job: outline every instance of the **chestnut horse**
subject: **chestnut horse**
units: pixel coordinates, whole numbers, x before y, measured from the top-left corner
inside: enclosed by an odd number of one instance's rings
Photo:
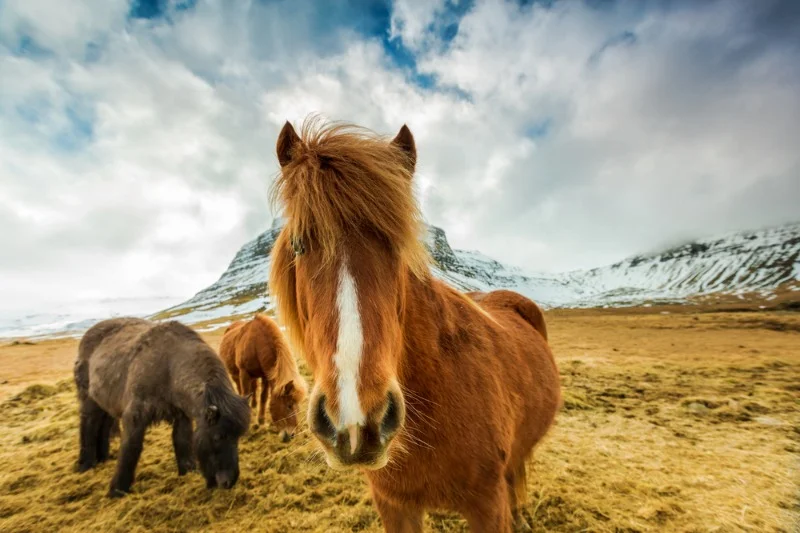
[[[297,426],[297,408],[307,394],[307,385],[304,379],[299,373],[295,360],[277,324],[267,316],[259,313],[251,321],[239,321],[232,324],[225,331],[219,350],[220,356],[237,387],[239,393],[245,396],[251,395],[252,404],[255,408],[255,394],[259,379],[261,388],[258,406],[258,424],[264,424],[267,400],[269,395],[269,409],[273,424],[280,432],[280,437],[283,442],[287,442],[294,436]]]
[[[405,125],[391,142],[357,126],[337,124],[325,125],[314,119],[305,122],[300,136],[287,121],[276,143],[281,171],[272,189],[272,200],[279,204],[287,221],[271,253],[270,289],[296,352],[304,355],[316,381],[309,398],[309,424],[331,467],[363,469],[385,529],[390,532],[421,532],[426,509],[445,509],[463,513],[473,531],[503,533],[528,526],[519,509],[526,503],[526,460],[551,426],[560,404],[559,372],[547,343],[543,314],[531,300],[511,291],[497,291],[468,297],[433,277],[423,240],[421,217],[411,189],[416,156],[414,137]]]

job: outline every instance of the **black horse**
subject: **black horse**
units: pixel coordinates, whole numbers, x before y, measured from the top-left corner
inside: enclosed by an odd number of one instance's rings
[[[80,404],[80,451],[77,468],[81,473],[108,459],[110,436],[118,420],[122,421],[121,447],[116,470],[108,495],[116,498],[130,491],[147,427],[158,421],[167,421],[173,425],[172,437],[179,475],[194,469],[196,456],[208,487],[231,488],[238,481],[238,441],[250,425],[250,411],[247,400],[234,391],[221,361],[211,347],[192,329],[177,322],[156,323],[138,318],[117,318],[100,322],[88,330],[81,340],[74,370]]]

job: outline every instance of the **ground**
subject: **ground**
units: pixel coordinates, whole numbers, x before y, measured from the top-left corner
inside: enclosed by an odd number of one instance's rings
[[[565,403],[551,432],[531,460],[526,513],[535,531],[650,532],[800,531],[800,314],[785,311],[711,312],[698,308],[556,311],[546,313],[553,349],[561,369]],[[269,428],[252,428],[241,445],[241,481],[232,491],[207,491],[199,474],[178,478],[166,426],[149,432],[132,495],[114,502],[104,496],[114,468],[113,461],[85,475],[72,472],[77,453],[77,403],[70,375],[77,340],[55,340],[0,346],[0,531],[183,531],[202,530],[295,532],[382,531],[360,474],[328,471],[307,431],[285,446]],[[426,531],[466,531],[466,525],[457,515],[429,514]],[[222,331],[203,333],[212,346],[217,347]]]

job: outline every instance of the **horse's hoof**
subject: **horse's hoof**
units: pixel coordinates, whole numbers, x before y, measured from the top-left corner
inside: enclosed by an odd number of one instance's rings
[[[108,493],[107,495],[109,498],[116,499],[121,498],[127,495],[127,492],[120,489],[115,488],[111,488]]]
[[[75,465],[75,471],[79,473],[83,473],[95,467],[97,463],[95,462],[88,462],[86,463],[79,463]]]
[[[514,520],[514,525],[513,527],[514,533],[524,533],[531,532],[532,528],[525,517],[519,514]]]
[[[192,463],[190,464],[186,463],[188,464],[179,464],[178,467],[178,472],[179,476],[182,476],[188,473],[196,470],[196,466]]]

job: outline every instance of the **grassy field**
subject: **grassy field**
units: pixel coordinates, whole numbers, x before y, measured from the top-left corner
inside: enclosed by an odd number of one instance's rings
[[[561,370],[566,402],[552,431],[531,462],[527,515],[536,531],[649,532],[800,531],[800,314],[785,312],[700,312],[678,308],[651,309],[554,311],[547,313],[551,342]],[[83,476],[72,472],[77,453],[77,411],[71,369],[77,343],[74,339],[0,346],[0,531],[275,531],[382,531],[361,476],[327,470],[307,432],[285,446],[269,428],[252,428],[242,442],[240,483],[231,491],[207,491],[199,474],[177,477],[167,427],[155,427],[148,435],[133,494],[116,502],[104,497],[113,469],[113,461]],[[457,515],[429,514],[427,531],[466,531],[466,525]],[[222,332],[203,334],[215,348]]]

